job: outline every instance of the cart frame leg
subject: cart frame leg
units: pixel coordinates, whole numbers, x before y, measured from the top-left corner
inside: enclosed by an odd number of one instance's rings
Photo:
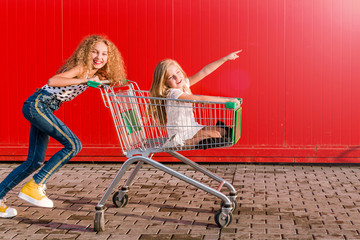
[[[130,177],[133,179],[143,163],[146,163],[183,181],[196,187],[217,197],[224,201],[224,206],[223,208],[226,212],[231,210],[231,206],[232,202],[229,198],[222,193],[209,187],[209,186],[203,184],[172,169],[164,165],[146,157],[142,156],[135,156],[126,160],[118,172],[116,176],[106,191],[104,195],[98,204],[95,209],[100,210],[104,209],[105,204],[113,190],[118,184],[121,179],[132,163],[139,162]],[[139,163],[142,162],[140,165]]]
[[[143,162],[141,161],[139,161],[136,166],[135,168],[127,180],[123,187],[127,187],[130,186],[136,175],[141,168],[143,164]]]
[[[221,186],[224,186],[228,188],[230,192],[230,196],[236,196],[237,192],[235,188],[228,182],[218,176],[194,162],[182,155],[177,152],[173,151],[171,152],[167,152],[174,157],[175,157],[183,162],[188,165],[199,171],[205,175],[213,179],[222,184]]]
[[[120,202],[123,197],[124,197],[129,190],[129,187],[134,179],[138,172],[141,168],[143,164],[143,162],[141,161],[139,161],[124,185],[120,188],[119,193],[117,197]]]

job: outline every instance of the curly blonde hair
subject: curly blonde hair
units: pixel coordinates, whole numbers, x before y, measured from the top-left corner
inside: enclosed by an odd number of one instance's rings
[[[90,60],[90,53],[96,43],[101,42],[105,43],[108,48],[108,61],[102,68],[97,71],[96,75],[98,75],[100,79],[106,79],[110,81],[111,85],[117,85],[121,83],[125,83],[126,79],[126,73],[123,59],[121,54],[115,45],[109,40],[105,36],[95,35],[92,35],[85,37],[74,52],[71,57],[67,59],[65,63],[61,66],[57,72],[58,73],[68,70],[77,66],[82,66],[84,70],[79,77],[80,78],[86,77],[87,73],[91,70],[92,64]]]
[[[172,59],[165,59],[158,63],[154,71],[153,76],[153,80],[151,88],[149,92],[151,97],[166,98],[168,97],[169,91],[170,88],[166,85],[166,80],[169,76],[167,70],[172,65],[176,65],[183,74],[185,78],[187,77],[184,71],[178,63],[178,62]],[[157,119],[161,125],[166,125],[167,121],[166,106],[166,100],[150,99],[150,104],[148,108],[149,113],[153,115]],[[184,91],[191,93],[190,89],[184,84]]]

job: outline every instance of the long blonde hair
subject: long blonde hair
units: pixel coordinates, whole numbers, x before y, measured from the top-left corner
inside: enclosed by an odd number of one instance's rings
[[[80,78],[86,77],[87,74],[91,69],[90,53],[96,43],[101,42],[105,43],[108,48],[108,62],[102,68],[97,71],[96,75],[111,82],[111,85],[116,85],[120,83],[118,82],[124,83],[126,80],[126,73],[123,59],[120,52],[114,44],[104,36],[94,35],[86,36],[74,52],[71,57],[67,59],[65,63],[61,66],[57,72],[58,73],[68,70],[77,66],[82,66],[84,70],[79,77]]]
[[[166,84],[166,80],[169,76],[167,70],[172,65],[176,65],[183,74],[186,79],[186,74],[179,64],[175,60],[171,59],[165,59],[158,63],[154,71],[153,76],[153,80],[152,85],[150,91],[150,96],[152,97],[167,98],[169,93],[169,88]],[[161,125],[166,125],[167,121],[166,106],[166,99],[162,100],[150,99],[149,112],[151,114],[158,120]],[[184,84],[184,91],[191,93],[190,89]]]

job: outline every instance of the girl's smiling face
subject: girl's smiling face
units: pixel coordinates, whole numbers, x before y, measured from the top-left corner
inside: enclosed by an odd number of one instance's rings
[[[94,69],[96,69],[97,70],[101,68],[107,63],[108,59],[108,49],[107,45],[103,42],[97,42],[92,49],[90,53],[90,61],[92,61],[93,70]]]
[[[183,90],[184,82],[184,74],[176,64],[172,64],[168,67],[167,72],[165,82],[168,87],[171,88],[176,88],[182,90]]]

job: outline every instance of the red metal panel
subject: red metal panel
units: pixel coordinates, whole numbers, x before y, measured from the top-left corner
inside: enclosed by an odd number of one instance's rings
[[[348,20],[348,25],[344,25],[344,27],[348,33],[345,37],[350,37],[351,50],[347,54],[346,56],[350,61],[351,77],[346,79],[347,85],[348,87],[350,84],[350,102],[348,106],[344,106],[350,111],[350,122],[344,122],[351,125],[350,138],[351,145],[355,146],[359,148],[360,144],[360,109],[358,105],[360,101],[360,96],[359,92],[360,86],[360,45],[356,43],[358,43],[360,39],[360,1],[353,0],[348,5],[344,5],[344,9],[352,16],[347,18]]]
[[[142,1],[143,5],[136,1],[105,1],[100,4],[98,0],[92,0],[85,3],[85,12],[83,1],[72,1],[64,2],[64,29],[65,55],[70,55],[82,37],[91,34],[97,33],[106,35],[117,45],[123,56],[128,70],[128,79],[137,80],[139,84],[142,88],[148,88],[151,84],[152,70],[155,66],[156,62],[159,58],[159,53],[171,52],[171,14],[171,6],[168,1]],[[65,116],[64,120],[75,133],[90,147],[118,147],[119,142],[114,128],[109,110],[104,107],[98,90],[91,90],[65,106]],[[164,28],[160,27],[163,23],[167,23]]]
[[[9,113],[10,111],[10,106],[9,102],[11,90],[11,82],[7,80],[10,79],[10,73],[12,73],[8,70],[7,71],[3,71],[2,75],[5,81],[3,81],[3,90],[1,96],[1,102],[6,102],[6,104],[1,104],[1,110],[3,113],[0,122],[1,126],[0,131],[0,135],[1,143],[5,145],[10,145],[9,137],[10,139],[10,133],[9,124],[11,116]],[[11,32],[10,34],[11,29],[10,22],[12,19],[10,19],[11,12],[14,16],[14,8],[10,9],[8,0],[0,1],[0,13],[3,19],[4,24],[2,29],[3,33],[2,41],[0,40],[1,45],[4,46],[10,42],[11,36]],[[14,59],[10,57],[10,52],[9,54],[11,48],[5,47],[3,50],[3,56],[0,60],[0,63],[3,67],[5,69],[10,69],[9,61]],[[16,49],[12,49],[12,53],[13,55]],[[13,78],[15,78],[14,73],[13,74]]]
[[[353,145],[359,145],[359,131],[360,109],[353,107],[355,102],[359,102],[359,84],[357,80],[360,73],[360,64],[359,43],[360,39],[358,15],[359,1],[326,0],[320,1],[311,0],[299,1],[287,1],[286,38],[286,89],[287,95],[286,104],[286,128],[286,140],[289,146],[340,146],[347,147]]]
[[[224,64],[221,68],[193,87],[193,93],[227,96],[235,96],[244,98],[242,138],[238,144],[230,149],[184,152],[197,161],[272,162],[359,162],[360,154],[360,111],[357,104],[360,100],[360,44],[360,2],[356,0],[193,0],[91,0],[87,1],[3,0],[0,4],[0,13],[3,18],[3,36],[0,40],[5,55],[0,59],[4,78],[0,104],[2,115],[0,119],[0,160],[24,160],[27,152],[29,124],[21,115],[22,102],[38,87],[42,87],[56,70],[72,53],[83,37],[89,34],[105,34],[118,46],[123,55],[127,67],[129,79],[137,81],[142,89],[150,89],[153,70],[157,62],[165,58],[176,58],[190,76],[195,73],[205,65],[236,49],[244,49],[238,60]],[[91,89],[70,103],[66,103],[57,114],[82,140],[84,148],[76,159],[88,161],[123,160],[118,147],[118,141],[109,111],[104,107],[98,90]],[[60,146],[51,140],[49,156]],[[172,161],[166,154],[159,154],[159,160]]]
[[[284,142],[285,100],[285,87],[284,75],[285,71],[284,48],[284,1],[243,1],[233,0],[203,1],[199,0],[193,1],[179,1],[174,1],[174,43],[175,57],[190,76],[207,64],[237,49],[243,49],[239,60],[232,62],[226,63],[218,70],[196,85],[192,89],[194,93],[228,96],[238,96],[244,98],[243,130],[241,145],[251,146],[262,145],[283,146]],[[226,154],[227,150],[218,150],[219,155]]]
[[[45,82],[56,69],[52,63],[58,58],[61,51],[61,32],[58,31],[61,25],[61,16],[60,18],[61,6],[59,1],[31,1],[19,0],[9,1],[1,1],[0,10],[4,19],[5,26],[1,43],[6,54],[0,60],[3,67],[4,80],[2,84],[4,90],[1,96],[1,109],[3,117],[0,120],[1,128],[0,133],[1,145],[11,146],[15,146],[27,144],[29,127],[26,120],[22,117],[21,110],[23,102],[40,84]]]

